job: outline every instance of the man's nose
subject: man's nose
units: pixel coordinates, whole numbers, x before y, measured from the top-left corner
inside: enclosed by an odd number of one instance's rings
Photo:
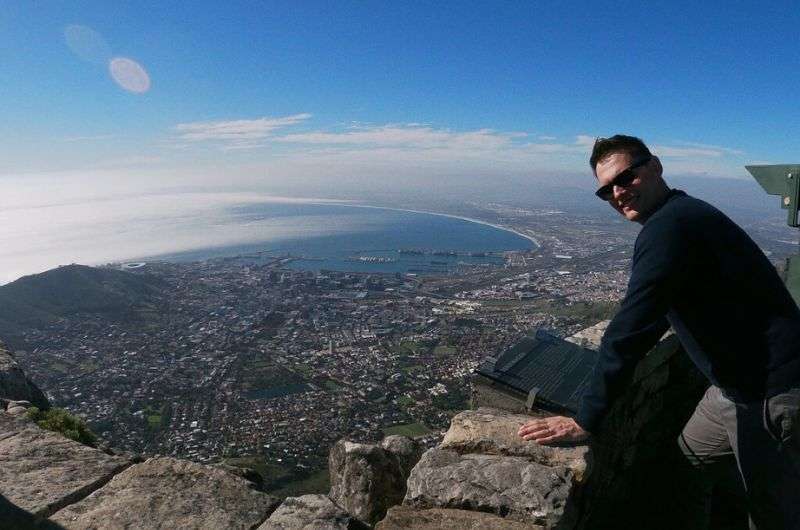
[[[613,188],[613,198],[618,199],[625,193],[626,189],[625,187],[614,185]]]

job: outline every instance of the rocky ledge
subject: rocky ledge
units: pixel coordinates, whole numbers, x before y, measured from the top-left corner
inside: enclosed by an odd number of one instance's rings
[[[0,520],[2,528],[103,529],[119,528],[134,529],[173,528],[220,529],[253,529],[266,520],[281,501],[277,498],[256,490],[254,484],[222,469],[172,458],[152,458],[140,463],[127,456],[110,454],[68,439],[59,434],[44,430],[22,415],[14,416],[0,409]]]
[[[454,417],[450,428],[440,445],[425,452],[413,439],[391,435],[378,444],[362,444],[340,439],[329,454],[331,489],[328,495],[308,495],[288,498],[283,501],[260,490],[241,470],[199,464],[174,458],[156,457],[143,461],[135,455],[89,447],[41,428],[25,414],[32,405],[49,408],[45,395],[27,379],[10,354],[0,345],[0,528],[66,529],[70,530],[171,528],[287,530],[292,529],[364,530],[373,527],[383,529],[567,529],[575,527],[575,501],[589,472],[587,446],[545,447],[521,440],[515,433],[532,416],[485,408],[463,412]]]
[[[521,440],[516,434],[519,427],[531,418],[527,415],[515,414],[495,409],[482,408],[475,411],[465,411],[453,418],[450,429],[441,444],[425,453],[410,475],[402,510],[393,510],[379,528],[426,528],[436,528],[441,520],[443,525],[451,517],[460,521],[460,527],[525,528],[565,529],[574,527],[577,519],[577,500],[583,483],[588,475],[590,454],[587,446],[545,447]],[[487,518],[490,513],[502,520]],[[414,524],[415,512],[420,519]]]
[[[5,348],[4,344],[0,341],[0,399],[6,403],[2,403],[7,406],[9,400],[20,401],[26,401],[43,410],[50,407],[48,400],[44,394],[24,373],[10,352]]]
[[[38,427],[23,415],[14,416],[0,410],[0,520],[13,522],[11,528],[105,529],[192,528],[282,530],[296,529],[363,530],[373,527],[385,530],[469,528],[537,530],[573,528],[575,500],[588,473],[588,450],[586,446],[544,447],[518,439],[515,431],[531,417],[488,408],[457,414],[440,445],[423,453],[420,445],[408,438],[390,435],[379,444],[360,444],[340,439],[330,452],[331,489],[328,495],[306,495],[282,501],[257,489],[253,483],[222,468],[166,457],[155,457],[142,462],[127,455],[112,454],[83,445]]]

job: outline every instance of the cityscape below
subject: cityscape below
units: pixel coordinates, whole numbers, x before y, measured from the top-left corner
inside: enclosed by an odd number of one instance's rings
[[[520,250],[492,251],[493,259],[464,260],[466,252],[443,248],[385,250],[380,256],[409,256],[434,264],[426,271],[373,272],[298,268],[292,266],[303,254],[253,251],[192,261],[181,259],[117,263],[94,269],[73,264],[0,287],[0,296],[9,296],[19,285],[60,272],[60,281],[105,300],[119,300],[118,306],[82,311],[24,326],[5,323],[19,363],[55,404],[85,419],[92,430],[113,446],[141,453],[170,455],[202,462],[224,462],[258,469],[273,487],[296,491],[322,491],[327,480],[326,459],[330,446],[340,438],[374,442],[389,434],[406,434],[433,445],[454,414],[469,406],[471,373],[488,357],[498,355],[537,328],[562,337],[610,317],[625,290],[635,228],[597,215],[487,203],[471,203],[454,212],[484,223],[457,222],[483,235],[538,242]],[[783,232],[769,223],[748,226],[773,257],[789,250]]]

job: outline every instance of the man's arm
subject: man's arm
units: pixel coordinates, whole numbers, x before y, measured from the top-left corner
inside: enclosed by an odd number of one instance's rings
[[[590,385],[582,399],[576,419],[559,416],[529,422],[518,431],[524,439],[545,443],[561,441],[580,441],[596,431],[611,404],[625,389],[637,363],[659,340],[669,326],[665,316],[686,274],[690,247],[686,236],[673,219],[653,219],[653,223],[647,225],[639,236],[634,254],[632,271],[626,295],[619,310],[604,334]]]

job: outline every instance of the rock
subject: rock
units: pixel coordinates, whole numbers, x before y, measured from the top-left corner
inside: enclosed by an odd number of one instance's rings
[[[332,448],[329,455],[329,465],[331,481],[330,498],[357,518],[370,524],[374,524],[384,516],[388,508],[401,502],[404,496],[406,479],[400,461],[404,458],[377,445],[353,443],[345,440],[339,440]],[[390,440],[389,445],[395,447],[401,445]],[[402,449],[398,454],[404,454]]]
[[[43,410],[49,409],[50,405],[44,393],[29,379],[28,379],[11,354],[7,351],[2,343],[0,343],[0,398],[5,398],[11,400],[24,400],[29,402]]]
[[[480,512],[452,509],[441,509],[437,508],[420,510],[405,506],[397,506],[391,508],[384,519],[375,526],[375,530],[450,530],[454,529],[465,530],[545,530],[542,526],[510,520],[491,514]]]
[[[12,406],[14,407],[9,407],[6,411],[6,413],[12,416],[20,416],[24,415],[27,411],[28,410],[26,407],[16,406]]]
[[[599,350],[602,337],[611,320],[604,320],[590,327],[584,329],[572,335],[565,338],[566,341],[572,342],[586,348],[594,350]]]
[[[256,470],[246,467],[234,466],[222,463],[213,464],[213,466],[225,471],[250,482],[256,490],[263,491],[263,478]]]
[[[288,497],[262,525],[257,530],[368,530],[368,526],[348,514],[344,509],[337,505],[327,495],[306,495],[298,497]]]
[[[127,459],[111,456],[66,438],[60,434],[44,430],[27,419],[13,417],[0,411],[0,492],[10,503],[33,514],[46,517],[58,509],[85,496],[101,486],[130,464]]]
[[[93,529],[108,528],[144,529],[161,528],[204,529],[250,529],[263,522],[279,503],[278,499],[249,487],[250,483],[227,472],[213,467],[168,457],[147,459],[144,463],[134,465],[117,475],[103,487],[84,499],[57,512],[51,520],[67,528]]]
[[[409,437],[398,435],[389,435],[381,441],[380,446],[394,457],[396,457],[398,468],[405,483],[411,471],[422,456],[423,450],[421,445]]]
[[[529,457],[534,461],[549,466],[567,466],[573,473],[573,479],[578,483],[583,483],[588,475],[588,465],[590,454],[588,445],[544,446],[524,440],[517,435],[519,427],[532,419],[532,416],[512,413],[497,409],[481,408],[462,412],[451,419],[451,426],[439,447],[455,451],[462,454],[472,453]]]
[[[407,492],[403,504],[419,508],[459,508],[493,513],[518,521],[543,525],[547,528],[568,528],[576,515],[571,497],[575,489],[572,470],[565,466],[551,466],[534,462],[525,457],[468,454],[462,455],[454,451],[435,448],[427,451],[412,472],[407,484]]]

